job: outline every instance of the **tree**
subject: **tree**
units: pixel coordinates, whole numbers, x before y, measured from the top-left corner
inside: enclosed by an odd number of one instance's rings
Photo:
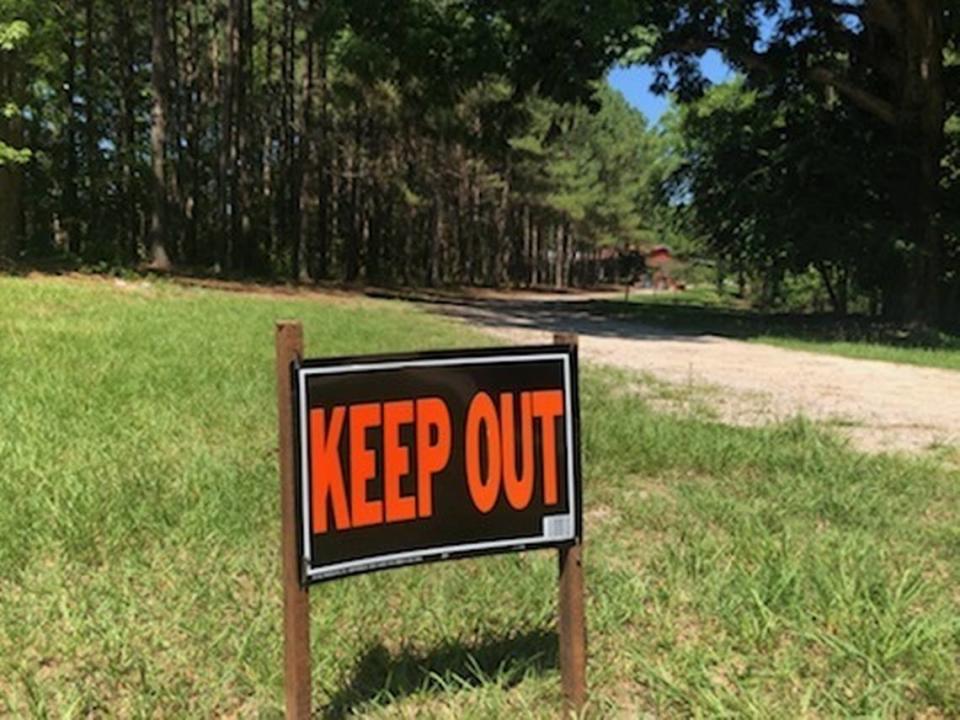
[[[31,148],[32,160],[17,173],[22,193],[4,193],[4,200],[18,198],[23,227],[22,248],[31,255],[50,254],[69,262],[118,264],[294,279],[329,278],[352,282],[473,283],[541,282],[549,260],[552,281],[569,283],[573,258],[603,243],[634,242],[647,212],[648,132],[615,94],[594,94],[595,83],[613,56],[631,5],[619,0],[592,3],[561,2],[533,11],[528,3],[494,3],[469,0],[153,0],[147,5],[98,0],[48,6],[49,0],[0,0],[18,10],[32,30],[17,76],[23,98],[23,146]],[[512,146],[510,138],[535,137],[544,149],[538,156]],[[538,102],[550,110],[538,117]]]
[[[166,147],[167,143],[166,128],[169,109],[167,67],[167,17],[166,0],[151,0],[152,16],[151,31],[151,88],[153,95],[151,114],[150,141],[154,204],[151,212],[150,231],[150,249],[149,266],[154,270],[166,271],[170,269],[171,263],[167,252],[168,230],[168,193],[166,169]]]
[[[957,74],[954,66],[945,66],[945,51],[958,41],[958,14],[940,0],[865,0],[861,2],[820,2],[816,0],[797,0],[787,5],[763,0],[729,3],[718,0],[686,0],[651,5],[644,20],[661,31],[650,56],[661,63],[660,88],[670,85],[666,68],[673,68],[680,99],[695,97],[705,85],[694,59],[708,49],[717,49],[747,77],[751,86],[785,92],[798,86],[831,90],[862,114],[857,124],[873,125],[886,146],[898,148],[894,162],[909,171],[892,173],[889,197],[901,199],[896,208],[903,237],[906,285],[887,294],[886,310],[899,317],[935,321],[943,315],[942,291],[954,269],[946,266],[948,256],[943,224],[943,194],[941,164],[945,153],[944,132],[948,96],[957,94]],[[770,33],[763,32],[764,23],[772,25]]]
[[[16,256],[20,248],[22,231],[22,210],[23,164],[29,161],[31,154],[29,149],[23,147],[23,132],[22,107],[24,96],[24,81],[20,51],[30,34],[30,26],[23,20],[15,19],[9,22],[0,22],[0,258],[11,258]]]
[[[805,91],[787,95],[747,89],[741,80],[711,88],[701,99],[682,108],[675,119],[679,155],[684,159],[670,178],[674,195],[685,198],[699,232],[719,259],[764,278],[764,301],[773,302],[783,273],[817,271],[836,313],[846,314],[853,288],[871,296],[883,290],[889,279],[899,273],[888,228],[881,226],[884,204],[891,202],[875,179],[881,176],[887,161],[870,132],[857,124],[854,116]],[[858,174],[847,171],[856,166]]]
[[[570,264],[578,251],[590,251],[600,247],[613,246],[626,249],[655,244],[666,230],[656,216],[659,146],[655,136],[647,130],[643,116],[628,105],[621,95],[605,85],[599,85],[590,100],[591,111],[587,104],[560,103],[542,98],[532,98],[529,105],[531,119],[523,133],[510,141],[517,158],[515,162],[517,185],[523,189],[522,200],[545,218],[545,236],[552,240],[553,273],[555,286],[562,287],[569,282]]]

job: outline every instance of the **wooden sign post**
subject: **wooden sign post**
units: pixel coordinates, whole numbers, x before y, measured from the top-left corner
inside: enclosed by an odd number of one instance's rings
[[[309,585],[352,575],[418,563],[539,548],[559,551],[559,636],[564,718],[582,713],[586,698],[586,655],[576,335],[557,334],[552,345],[304,360],[302,325],[286,320],[276,325],[276,357],[281,505],[285,717],[304,720],[311,714]]]
[[[564,716],[580,716],[586,700],[586,633],[584,587],[582,560],[582,540],[578,539],[576,543],[559,549],[559,609],[558,630],[562,684],[564,699]],[[556,333],[553,341],[560,345],[578,345],[578,335],[570,333]]]
[[[307,720],[311,715],[310,614],[308,589],[301,586],[298,560],[295,462],[294,437],[295,418],[292,403],[293,399],[291,369],[303,356],[303,332],[301,323],[293,321],[281,321],[276,324],[276,360],[281,507],[281,538],[283,602],[284,662],[284,686],[286,717],[291,720]]]

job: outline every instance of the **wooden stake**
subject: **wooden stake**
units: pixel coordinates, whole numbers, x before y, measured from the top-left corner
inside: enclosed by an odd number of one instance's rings
[[[586,701],[586,632],[584,586],[582,559],[582,543],[559,549],[559,619],[558,628],[562,685],[564,698],[563,717],[580,717]],[[570,333],[556,333],[554,337],[554,343],[564,345],[578,345],[578,335]]]
[[[311,714],[311,682],[309,629],[310,621],[309,595],[306,589],[300,586],[299,552],[297,530],[295,492],[294,423],[292,397],[291,363],[303,356],[303,333],[301,323],[296,321],[279,321],[276,325],[276,362],[281,510],[284,655],[284,684],[286,717],[290,720],[306,720]]]

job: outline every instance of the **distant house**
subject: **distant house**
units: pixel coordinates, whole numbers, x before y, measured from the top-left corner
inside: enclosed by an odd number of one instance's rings
[[[674,257],[670,248],[665,245],[658,245],[651,249],[646,255],[645,259],[650,286],[658,290],[681,290],[686,286],[672,277],[670,271]]]
[[[632,245],[620,246],[605,245],[588,252],[578,252],[574,259],[572,276],[575,284],[585,285],[611,283],[632,285],[638,283],[646,287],[670,288],[674,286],[668,271],[668,264],[675,259],[670,247],[663,245],[657,245],[650,248]]]
[[[646,254],[646,264],[648,268],[657,269],[661,269],[674,258],[669,247],[665,245],[657,245]]]

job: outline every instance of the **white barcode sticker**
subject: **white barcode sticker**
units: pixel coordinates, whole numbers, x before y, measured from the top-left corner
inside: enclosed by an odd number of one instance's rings
[[[574,534],[573,519],[571,515],[559,515],[545,516],[543,519],[543,535],[545,539],[552,541],[568,539],[572,539]]]

